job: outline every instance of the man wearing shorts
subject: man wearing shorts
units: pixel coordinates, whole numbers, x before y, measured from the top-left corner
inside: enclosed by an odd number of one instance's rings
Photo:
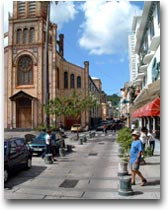
[[[141,158],[143,148],[142,150],[142,144],[139,138],[140,134],[141,133],[136,130],[132,133],[132,135],[133,139],[130,150],[130,161],[131,169],[132,181],[131,181],[133,186],[134,184],[135,186],[135,180],[136,174],[140,177],[142,182],[141,183],[140,185],[143,186],[147,183],[147,181],[143,176],[141,172],[139,170]]]

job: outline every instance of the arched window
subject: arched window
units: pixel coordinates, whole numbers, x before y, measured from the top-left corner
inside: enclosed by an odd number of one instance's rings
[[[77,88],[81,88],[81,77],[79,75],[77,78]]]
[[[71,74],[70,79],[70,88],[75,88],[75,80],[74,82],[75,79],[74,74]]]
[[[68,88],[68,72],[64,72],[64,88]]]
[[[21,57],[18,62],[17,69],[17,85],[29,85],[33,84],[33,62],[31,58],[29,56],[25,55]]]
[[[28,29],[26,27],[23,31],[23,42],[24,44],[28,43]]]
[[[34,34],[35,36],[34,32],[34,28],[32,28],[34,27],[30,28],[30,43],[33,43],[34,41]]]
[[[17,35],[16,40],[17,44],[20,44],[21,43],[21,39],[22,31],[21,29],[17,29]]]

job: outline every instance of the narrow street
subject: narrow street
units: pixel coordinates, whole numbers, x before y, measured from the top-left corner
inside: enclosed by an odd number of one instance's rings
[[[39,157],[33,157],[33,166],[31,170],[27,171],[23,171],[19,173],[14,177],[11,178],[5,187],[5,198],[30,199],[58,199],[62,198],[66,199],[97,198],[110,198],[112,192],[117,192],[118,179],[116,176],[117,172],[118,162],[116,154],[118,150],[115,141],[114,143],[115,138],[112,134],[105,137],[101,132],[98,137],[89,140],[86,144],[80,145],[76,142],[72,142],[75,146],[72,153],[69,154],[64,157],[57,157],[58,161],[54,162],[54,164],[49,165],[45,164],[43,160]]]
[[[65,157],[58,157],[56,162],[52,164],[45,164],[41,157],[33,157],[33,165],[31,170],[20,172],[13,176],[5,186],[4,193],[4,197],[7,199],[128,199],[130,198],[135,199],[144,197],[154,199],[158,199],[160,195],[160,177],[158,177],[158,173],[152,174],[152,178],[148,171],[151,183],[155,183],[154,187],[152,184],[141,189],[145,191],[134,196],[118,196],[119,177],[117,176],[118,168],[118,146],[115,140],[115,135],[110,132],[106,135],[99,131],[94,138],[88,139],[87,143],[80,146],[78,142],[67,139],[67,143],[70,143],[75,146],[72,153],[67,154]],[[150,171],[154,170],[158,171],[160,164],[155,162],[161,157],[154,156],[152,161],[156,161],[148,166]],[[139,185],[134,188],[139,191]],[[147,196],[143,193],[149,194]]]

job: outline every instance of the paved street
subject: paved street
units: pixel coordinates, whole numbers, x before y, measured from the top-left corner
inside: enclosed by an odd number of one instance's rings
[[[87,143],[80,145],[77,141],[66,139],[66,144],[70,144],[75,146],[72,153],[67,154],[65,157],[58,157],[56,162],[47,165],[40,157],[33,157],[33,165],[31,170],[20,172],[14,175],[5,186],[4,193],[4,197],[7,199],[160,199],[160,151],[159,144],[156,145],[156,151],[154,156],[146,159],[147,164],[141,166],[141,170],[148,181],[148,185],[141,187],[139,185],[140,181],[137,177],[137,182],[135,186],[131,186],[135,194],[131,196],[120,196],[118,193],[119,187],[118,164],[119,160],[118,155],[118,146],[115,140],[117,136],[110,132],[106,135],[101,132],[97,132],[95,137],[88,139]],[[11,135],[6,133],[6,135]]]

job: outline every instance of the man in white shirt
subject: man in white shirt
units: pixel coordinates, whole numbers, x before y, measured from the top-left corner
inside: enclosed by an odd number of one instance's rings
[[[141,129],[141,133],[140,138],[142,144],[143,150],[144,153],[146,142],[147,144],[147,129],[148,128],[144,127]]]
[[[152,152],[152,156],[153,156],[155,147],[155,138],[153,133],[151,132],[153,131],[149,131],[147,135],[150,147]]]

